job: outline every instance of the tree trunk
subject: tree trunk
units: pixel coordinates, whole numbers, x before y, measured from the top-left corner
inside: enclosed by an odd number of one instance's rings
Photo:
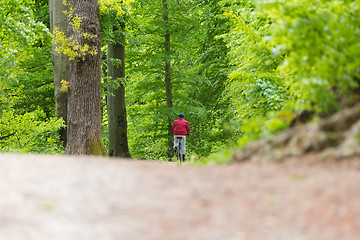
[[[127,131],[127,118],[126,114],[125,91],[125,86],[124,82],[125,74],[125,47],[124,43],[120,44],[116,44],[108,43],[108,53],[107,57],[108,67],[108,75],[112,80],[117,82],[121,81],[120,85],[116,89],[108,86],[107,90],[109,94],[107,95],[108,117],[109,147],[109,156],[126,157],[130,157],[130,154],[128,146]],[[113,60],[120,60],[121,64],[120,65]]]
[[[165,76],[166,96],[166,100],[169,111],[173,108],[173,104],[172,100],[173,98],[172,94],[171,73],[171,66],[170,57],[171,53],[170,42],[169,23],[168,10],[167,0],[162,0],[163,10],[164,12],[163,17],[165,29],[165,62]],[[172,123],[171,118],[169,113],[168,120],[168,158],[171,159],[173,155],[173,142]]]
[[[101,131],[100,85],[101,77],[101,42],[99,18],[99,8],[97,0],[89,0],[85,1],[79,0],[68,0],[69,5],[75,10],[74,16],[80,18],[82,22],[80,26],[80,32],[74,30],[70,23],[68,27],[69,35],[75,39],[82,47],[86,43],[90,49],[97,48],[96,54],[86,54],[84,58],[78,58],[69,61],[69,78],[70,86],[68,94],[68,120],[66,154],[99,154],[106,155],[107,153],[102,140]],[[86,34],[96,37],[82,37]]]
[[[52,58],[54,78],[54,87],[55,109],[55,116],[59,118],[63,118],[66,125],[67,121],[67,93],[61,90],[61,80],[68,80],[68,57],[62,53],[60,53],[55,50],[56,46],[52,45]],[[62,1],[58,0],[49,0],[50,26],[51,34],[56,27],[62,32],[67,32],[67,19],[64,13],[66,6],[62,4]],[[67,136],[66,138],[66,128],[64,128],[59,131],[60,139],[63,143],[66,147]]]

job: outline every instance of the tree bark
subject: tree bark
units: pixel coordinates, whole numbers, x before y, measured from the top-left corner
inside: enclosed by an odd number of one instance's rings
[[[124,81],[125,75],[125,47],[124,42],[122,44],[114,43],[115,44],[109,43],[108,46],[108,53],[107,57],[108,69],[108,75],[112,80],[117,82],[121,81],[120,85],[116,89],[108,86],[107,90],[109,94],[107,95],[108,117],[109,147],[109,156],[126,157],[130,157],[130,154],[128,146],[127,131],[127,118],[126,113],[125,90],[125,85]],[[112,60],[120,60],[121,64],[120,65]]]
[[[52,59],[54,79],[54,87],[55,109],[55,116],[59,118],[63,118],[66,125],[67,121],[67,93],[61,90],[61,80],[68,80],[68,57],[62,53],[60,53],[55,50],[56,46],[52,45]],[[64,13],[66,6],[62,4],[62,1],[58,0],[49,0],[50,26],[50,30],[52,34],[56,26],[61,32],[67,32],[67,19]],[[66,138],[66,128],[62,128],[59,132],[60,139],[66,147],[67,136]]]
[[[171,72],[171,64],[170,60],[171,50],[170,43],[171,43],[170,39],[169,26],[169,22],[168,9],[167,0],[162,0],[163,12],[164,10],[163,17],[165,29],[165,45],[164,43],[165,49],[165,77],[166,95],[167,109],[168,107],[170,113],[173,107],[173,103],[172,101],[173,97],[172,93]],[[168,120],[168,158],[171,159],[173,155],[173,142],[172,123],[171,118],[169,113]]]
[[[87,44],[90,49],[97,48],[97,53],[93,55],[87,53],[84,59],[80,58],[69,61],[69,78],[70,86],[68,94],[68,120],[66,154],[97,154],[106,155],[107,153],[102,140],[101,131],[100,83],[101,79],[101,42],[99,16],[99,6],[97,0],[89,0],[85,1],[79,0],[68,0],[69,5],[75,10],[74,16],[81,18],[80,32],[74,30],[70,23],[68,26],[69,35],[72,37],[81,45]],[[84,33],[89,34],[96,37],[83,37]]]

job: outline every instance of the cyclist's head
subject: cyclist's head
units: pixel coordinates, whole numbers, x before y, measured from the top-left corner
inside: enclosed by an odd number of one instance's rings
[[[180,113],[178,116],[180,117],[178,118],[184,118],[185,117],[184,114]]]

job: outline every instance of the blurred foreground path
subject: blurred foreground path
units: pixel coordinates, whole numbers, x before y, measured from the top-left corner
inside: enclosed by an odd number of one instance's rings
[[[290,161],[280,164],[268,164],[244,163],[236,165],[200,167],[180,166],[174,163],[147,161],[112,160],[95,157],[76,157],[0,154],[0,240],[7,240],[188,240],[358,240],[360,236],[360,161],[350,161],[345,163],[315,164],[308,161],[294,162]]]

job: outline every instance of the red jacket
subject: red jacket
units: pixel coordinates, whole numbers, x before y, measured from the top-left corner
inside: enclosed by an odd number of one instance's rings
[[[190,129],[189,124],[185,119],[181,118],[175,120],[172,127],[172,132],[173,130],[174,135],[185,135],[190,133]]]

